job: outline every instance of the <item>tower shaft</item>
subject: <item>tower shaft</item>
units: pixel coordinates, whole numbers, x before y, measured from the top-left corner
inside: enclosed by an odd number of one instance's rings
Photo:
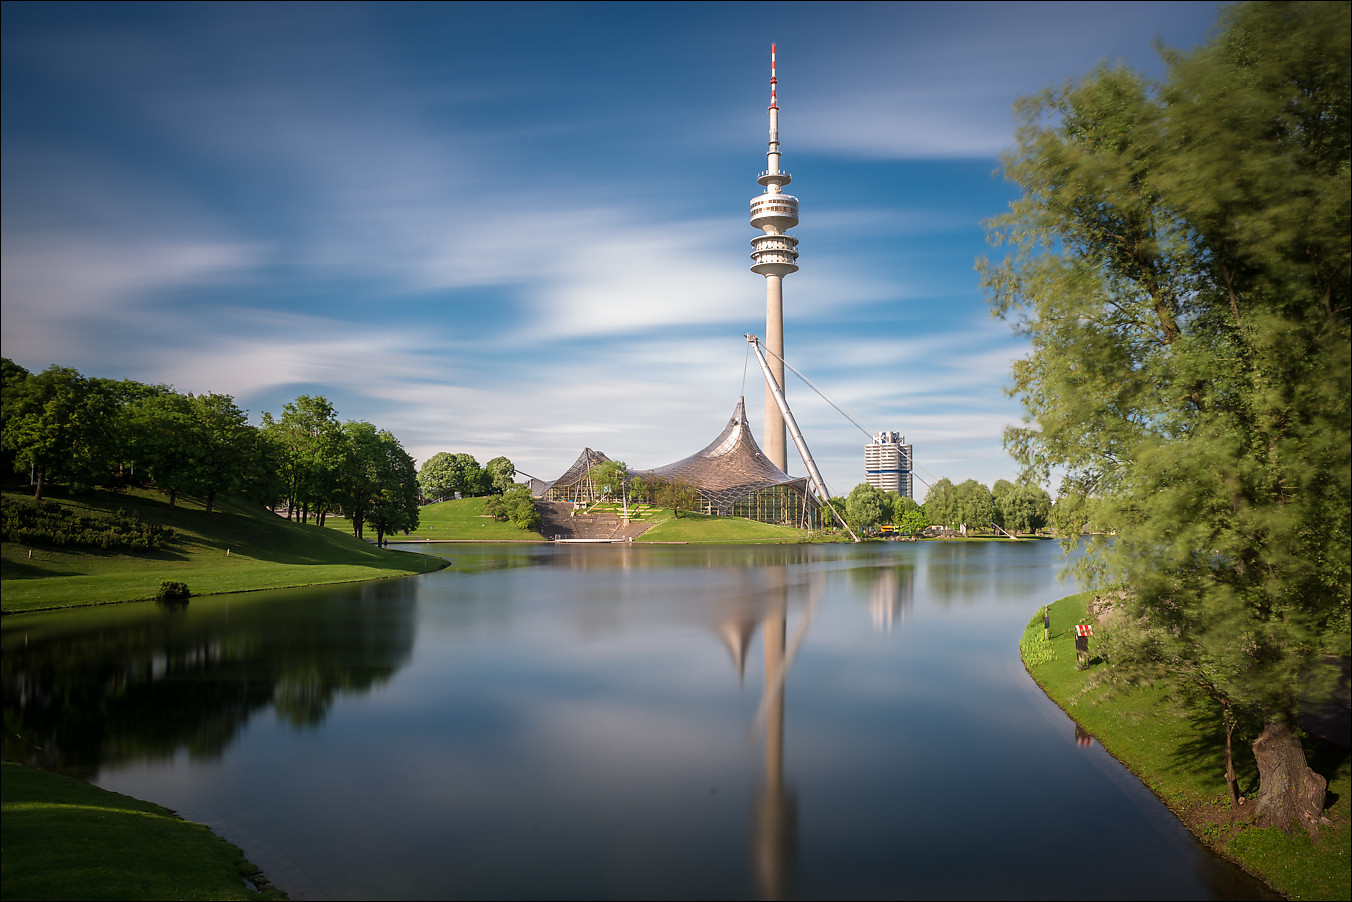
[[[752,271],[765,276],[767,293],[766,349],[771,352],[770,367],[782,393],[785,388],[782,281],[784,276],[797,271],[797,239],[787,234],[787,230],[798,224],[798,198],[782,192],[792,177],[780,168],[781,155],[778,128],[777,79],[774,47],[772,43],[770,123],[766,170],[757,179],[766,191],[751,201],[751,225],[765,233],[752,240]],[[788,466],[786,425],[771,390],[767,385],[763,449],[770,461],[787,473]]]
[[[783,318],[783,276],[775,274],[766,274],[767,297],[766,306],[766,347],[771,353],[768,362],[772,375],[782,391],[785,387]],[[763,449],[769,460],[787,473],[788,452],[785,420],[774,397],[772,389],[767,385],[765,389],[765,423]]]

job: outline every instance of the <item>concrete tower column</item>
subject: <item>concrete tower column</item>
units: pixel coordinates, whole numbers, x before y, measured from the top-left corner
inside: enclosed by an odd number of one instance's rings
[[[785,388],[782,275],[768,274],[766,278],[767,291],[766,328],[766,347],[771,353],[768,362],[772,373],[781,390]],[[783,471],[787,472],[787,437],[785,420],[768,385],[765,389],[765,428],[762,447],[768,458]]]
[[[765,348],[769,353],[772,372],[781,390],[785,390],[782,281],[784,276],[797,271],[798,240],[785,232],[798,224],[798,198],[782,192],[792,177],[781,170],[778,131],[777,81],[774,44],[772,47],[770,126],[766,170],[759,175],[758,181],[766,191],[751,201],[750,224],[765,234],[752,239],[752,271],[765,276],[767,285],[767,316]],[[769,460],[786,473],[788,468],[786,424],[771,391],[767,385],[763,449]]]

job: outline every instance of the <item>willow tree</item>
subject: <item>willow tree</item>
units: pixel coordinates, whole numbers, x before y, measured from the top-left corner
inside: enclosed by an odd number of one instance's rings
[[[1027,408],[1027,425],[1007,430],[1006,446],[1035,478],[1062,469],[1065,506],[1117,536],[1093,544],[1086,569],[1100,583],[1126,586],[1129,612],[1166,639],[1151,646],[1158,662],[1205,677],[1225,706],[1251,711],[1264,725],[1253,747],[1262,783],[1253,813],[1260,824],[1316,828],[1325,792],[1324,779],[1308,769],[1296,728],[1304,685],[1321,651],[1347,647],[1349,628],[1349,199],[1350,5],[1343,3],[1245,3],[1225,9],[1209,41],[1190,53],[1166,52],[1167,77],[1156,83],[1123,68],[1102,67],[1079,80],[1020,102],[1017,145],[1003,160],[1004,174],[1022,189],[1008,214],[988,223],[991,241],[1011,249],[1002,263],[977,262],[993,311],[1031,338],[1032,353],[1013,367],[1013,389]]]

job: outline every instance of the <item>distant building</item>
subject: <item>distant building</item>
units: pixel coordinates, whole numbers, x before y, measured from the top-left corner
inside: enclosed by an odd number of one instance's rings
[[[897,432],[883,431],[875,435],[869,445],[865,445],[865,463],[866,479],[868,483],[884,491],[895,491],[906,497],[913,497],[912,469],[913,465],[912,446],[905,443],[905,437]]]

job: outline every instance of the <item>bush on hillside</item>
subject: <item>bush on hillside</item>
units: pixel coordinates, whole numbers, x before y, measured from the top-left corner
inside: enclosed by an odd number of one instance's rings
[[[155,597],[157,601],[167,603],[186,602],[189,598],[191,593],[187,584],[180,581],[163,581],[159,587]]]
[[[173,529],[144,521],[135,514],[120,509],[110,516],[96,516],[77,513],[54,501],[30,501],[5,498],[0,501],[0,521],[4,540],[29,545],[89,547],[110,550],[153,551],[164,547],[177,537]]]

